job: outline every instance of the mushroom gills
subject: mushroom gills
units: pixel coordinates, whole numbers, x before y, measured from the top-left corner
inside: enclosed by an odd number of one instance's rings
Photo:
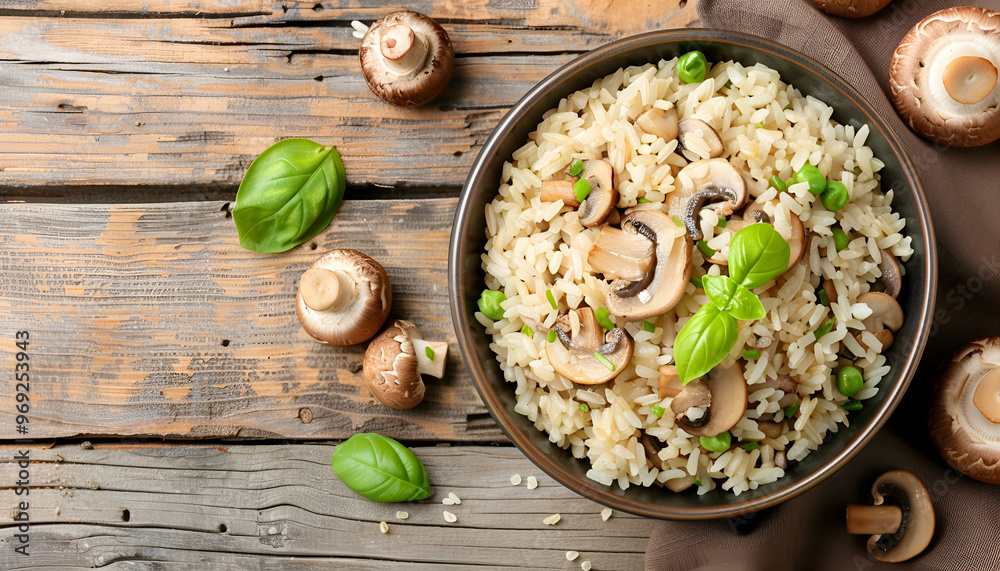
[[[675,216],[681,219],[692,240],[699,240],[703,237],[699,223],[699,214],[707,201],[723,199],[723,202],[715,202],[706,207],[714,209],[720,216],[728,216],[745,205],[749,196],[746,181],[740,170],[724,159],[707,159],[693,162],[684,167],[678,174],[677,178],[680,183],[680,189],[668,194],[668,210],[671,217]]]
[[[637,232],[630,232],[604,225],[588,257],[588,261],[594,271],[603,274],[605,279],[615,280],[620,279],[632,282],[645,279],[655,264],[655,243],[647,237]]]

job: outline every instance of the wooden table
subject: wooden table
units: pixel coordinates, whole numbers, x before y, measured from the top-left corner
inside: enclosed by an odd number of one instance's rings
[[[641,569],[652,521],[620,513],[602,522],[600,508],[548,479],[506,442],[479,399],[459,356],[447,302],[446,255],[457,195],[477,152],[506,110],[543,76],[588,50],[629,34],[695,23],[694,3],[672,0],[495,0],[425,1],[405,6],[434,16],[451,34],[457,55],[454,77],[444,96],[417,110],[395,109],[371,95],[361,75],[350,21],[370,22],[396,8],[375,0],[347,2],[238,0],[141,1],[43,0],[0,4],[0,351],[5,380],[0,386],[0,477],[5,509],[0,517],[0,569],[117,568],[295,569],[322,564],[354,569],[431,569],[475,565],[515,568],[577,568],[586,559],[597,569]],[[334,247],[355,247],[383,262],[394,286],[393,316],[415,321],[429,338],[451,341],[447,376],[431,384],[425,402],[412,411],[392,411],[374,402],[359,372],[364,346],[337,350],[314,342],[300,328],[292,306],[299,275],[321,252]],[[339,147],[348,175],[347,201],[327,231],[289,253],[263,256],[240,248],[230,211],[247,165],[267,146],[286,137],[305,137]],[[427,467],[436,494],[419,504],[375,504],[352,493],[335,478],[328,460],[335,443],[359,432],[377,432],[409,443]],[[29,332],[30,389],[15,384],[19,331]],[[538,489],[510,485],[512,474],[537,477]],[[30,391],[27,419],[18,418],[16,393]],[[441,505],[450,491],[462,498],[461,506]],[[556,527],[541,522],[554,512],[563,516]],[[455,524],[442,519],[443,508],[457,514]],[[583,554],[573,563],[565,559],[569,549]]]

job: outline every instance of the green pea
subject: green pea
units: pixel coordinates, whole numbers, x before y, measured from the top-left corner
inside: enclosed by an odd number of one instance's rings
[[[821,198],[824,207],[833,212],[840,210],[849,202],[850,196],[847,188],[841,181],[830,181],[822,193]]]
[[[731,444],[731,433],[727,431],[712,437],[701,436],[699,440],[702,447],[710,451],[716,452],[720,452],[728,450]]]
[[[578,159],[574,159],[571,163],[569,170],[569,174],[572,176],[576,176],[580,175],[584,168],[584,164],[582,160]]]
[[[681,80],[687,83],[697,83],[703,81],[705,77],[707,66],[707,60],[704,54],[699,51],[691,51],[679,57],[676,67],[678,75]]]
[[[777,175],[772,175],[769,180],[770,186],[772,186],[780,192],[787,192],[787,186],[785,182]]]
[[[850,397],[858,393],[862,388],[864,381],[862,373],[856,368],[852,366],[845,366],[837,371],[837,386],[839,391],[845,396]]]
[[[590,409],[587,403],[579,403],[578,407],[580,411],[585,412],[589,412]]]
[[[493,291],[488,289],[483,291],[477,303],[480,310],[486,317],[494,321],[502,319],[504,311],[500,304],[507,299],[505,295],[502,291]]]
[[[573,188],[576,197],[579,202],[583,202],[589,195],[591,191],[591,186],[589,182],[585,179],[579,179],[573,184]]]
[[[796,182],[807,182],[809,185],[809,192],[814,195],[820,195],[826,189],[827,181],[820,172],[817,167],[807,162],[796,172],[795,179]]]
[[[831,231],[834,239],[836,252],[840,252],[848,246],[850,239],[848,235],[841,228],[835,228]]]

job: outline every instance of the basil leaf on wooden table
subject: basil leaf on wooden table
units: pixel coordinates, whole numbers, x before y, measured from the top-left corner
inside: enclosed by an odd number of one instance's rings
[[[674,356],[680,378],[683,385],[705,374],[725,358],[737,341],[737,321],[729,312],[721,310],[713,305],[703,305],[685,324],[677,335],[674,345]]]
[[[737,232],[730,241],[728,260],[730,277],[738,284],[749,290],[759,286],[787,271],[790,259],[790,246],[770,224],[760,223],[748,226]]]
[[[425,468],[417,457],[407,448],[395,440],[373,433],[364,433],[354,435],[336,447],[331,460],[335,474],[348,488],[369,499],[379,502],[399,502],[424,499],[431,495],[431,488]]]
[[[242,247],[261,253],[283,252],[295,247],[317,235],[328,226],[342,203],[346,184],[345,170],[337,150],[332,146],[328,147],[307,139],[286,139],[271,146],[258,156],[250,166],[240,185],[232,213]]]

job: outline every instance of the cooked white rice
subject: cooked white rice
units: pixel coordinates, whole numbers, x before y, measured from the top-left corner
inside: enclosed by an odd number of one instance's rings
[[[759,64],[749,67],[733,62],[714,64],[701,84],[679,82],[674,59],[618,71],[561,100],[504,166],[498,196],[485,208],[488,241],[482,259],[488,288],[505,292],[504,317],[495,322],[477,312],[476,317],[489,333],[506,380],[516,386],[516,411],[530,419],[553,442],[592,464],[587,477],[608,486],[655,485],[693,475],[699,495],[719,487],[737,495],[784,476],[774,457],[781,451],[789,462],[801,460],[849,420],[833,373],[844,348],[859,357],[854,364],[864,373],[865,384],[856,399],[872,398],[889,369],[873,335],[862,334],[867,351],[854,339],[870,309],[856,301],[879,276],[880,247],[905,261],[912,253],[909,238],[900,234],[906,221],[891,209],[893,190],[880,188],[878,171],[884,166],[865,144],[870,128],[839,125],[830,120],[834,109],[782,82],[777,72]],[[750,192],[762,202],[778,233],[790,238],[790,214],[798,215],[811,239],[801,261],[776,280],[756,289],[768,316],[756,322],[740,322],[738,343],[722,365],[729,366],[758,338],[769,337],[775,342],[743,367],[751,398],[745,416],[731,431],[734,443],[759,439],[761,448],[748,452],[737,445],[724,452],[710,452],[677,426],[669,411],[671,398],[657,398],[658,366],[672,363],[673,339],[686,320],[709,299],[692,284],[675,308],[653,319],[654,333],[618,319],[635,340],[633,359],[613,382],[595,386],[576,385],[555,372],[545,356],[546,332],[567,308],[602,307],[610,285],[593,274],[587,260],[600,228],[583,229],[575,209],[538,200],[542,181],[561,177],[573,159],[604,159],[613,164],[620,208],[667,210],[664,201],[675,188],[677,172],[691,160],[708,158],[708,144],[689,138],[682,154],[676,144],[642,132],[631,123],[642,110],[676,107],[680,120],[694,116],[708,122],[723,138],[725,158],[746,173]],[[786,180],[808,160],[829,180],[841,180],[850,192],[850,203],[837,213],[828,212],[802,182],[780,194],[766,182],[775,174]],[[756,423],[762,418],[782,420],[781,391],[753,387],[783,373],[799,383],[800,413],[779,438],[766,438]],[[710,247],[726,253],[730,234],[715,235],[716,213],[704,209],[701,226]],[[821,277],[834,282],[840,301],[824,308],[815,296]],[[641,429],[662,442],[658,460],[649,463],[639,439]],[[838,224],[855,238],[840,253],[833,248],[832,227]],[[694,247],[694,276],[720,272]],[[813,333],[831,311],[836,320],[835,328],[817,341]],[[659,419],[650,409],[657,404],[668,411]],[[554,310],[545,296],[551,290],[560,309]],[[524,325],[540,333],[530,337],[519,332]]]

